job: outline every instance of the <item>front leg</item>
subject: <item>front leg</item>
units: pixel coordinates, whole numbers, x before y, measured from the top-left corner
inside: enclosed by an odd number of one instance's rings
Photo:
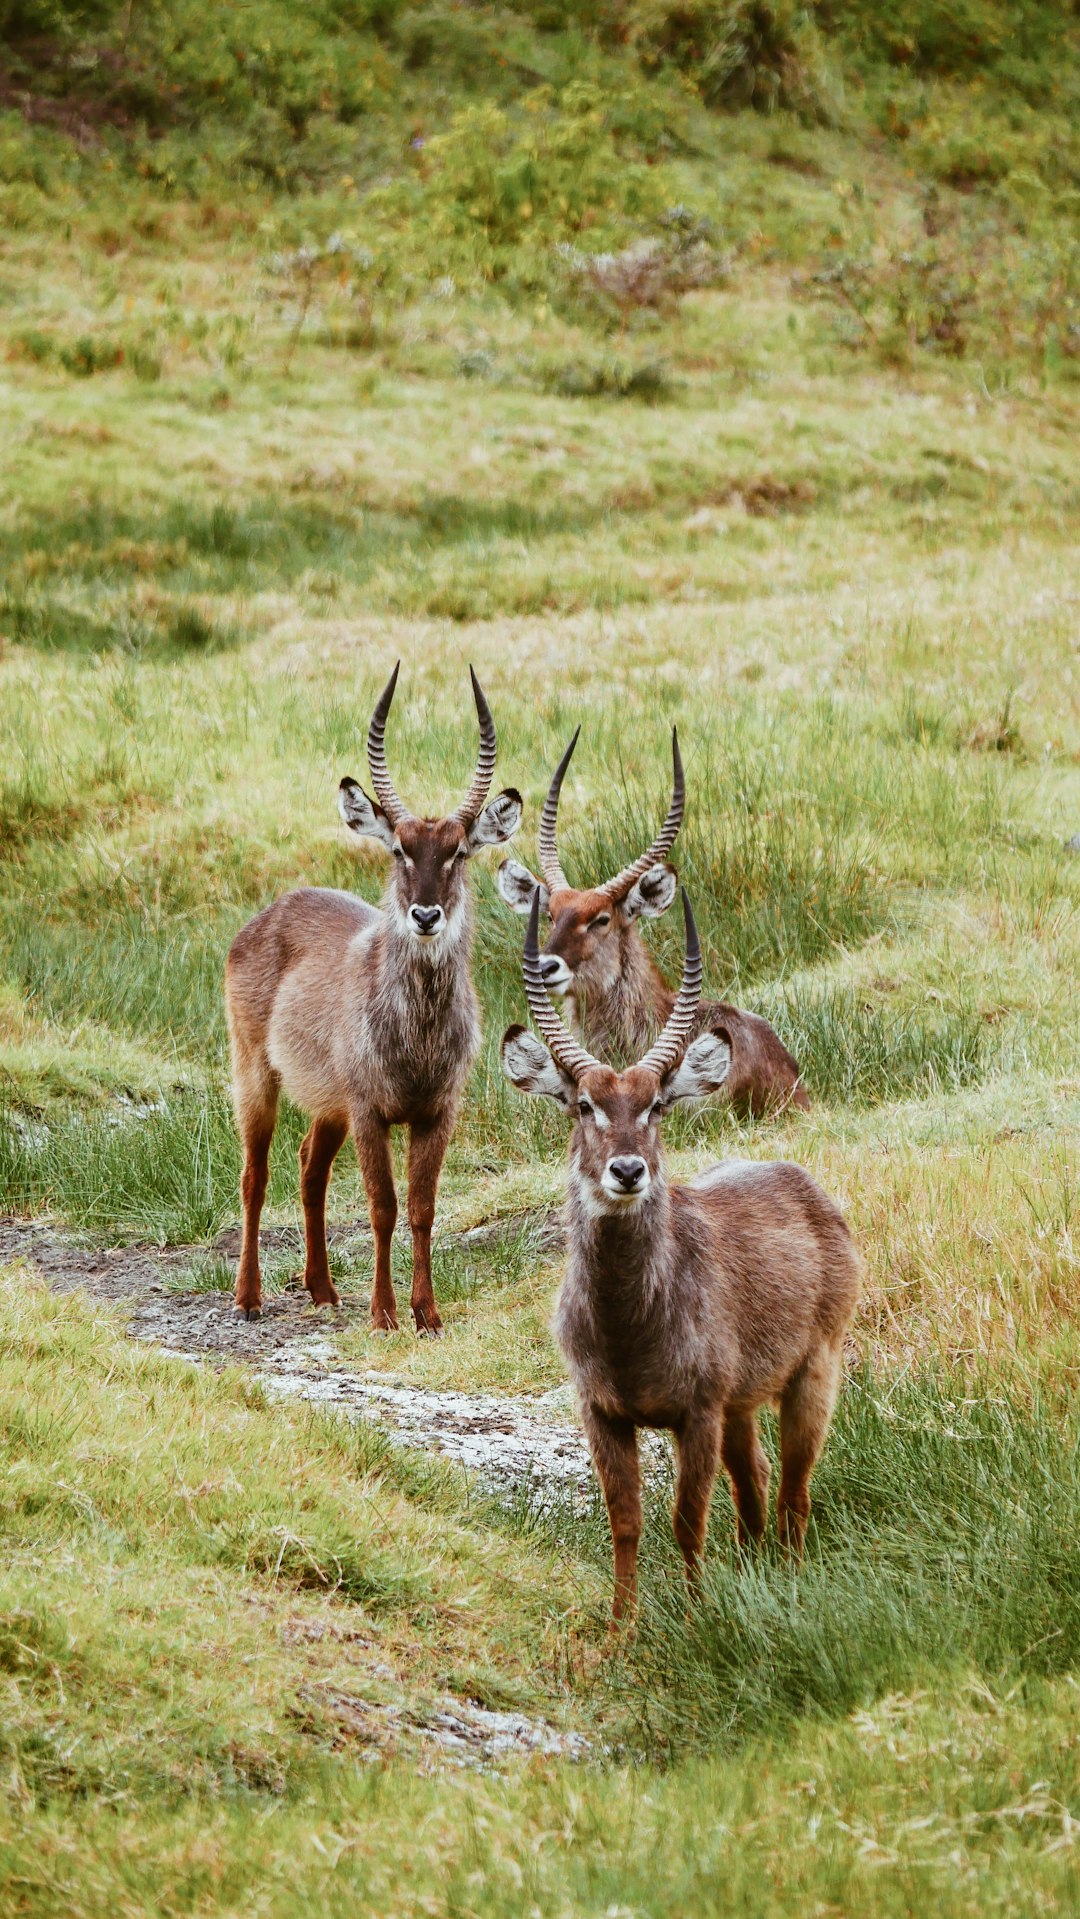
[[[431,1238],[438,1181],[455,1116],[451,1113],[430,1122],[412,1124],[408,1162],[408,1214],[413,1246],[413,1284],[411,1304],[417,1332],[436,1335],[441,1331],[442,1323],[435,1301],[431,1276]]]
[[[684,1558],[687,1580],[692,1592],[698,1584],[712,1488],[720,1454],[723,1419],[720,1410],[708,1409],[688,1418],[675,1434],[678,1462],[674,1518],[674,1532]]]
[[[583,1421],[594,1464],[606,1502],[613,1543],[615,1584],[611,1626],[616,1631],[625,1615],[632,1614],[636,1606],[638,1549],[642,1525],[640,1474],[636,1428],[630,1419],[614,1419],[587,1403],[582,1408]]]
[[[397,1215],[397,1200],[393,1177],[389,1127],[376,1117],[354,1115],[352,1123],[358,1159],[364,1181],[375,1244],[375,1274],[371,1303],[372,1323],[375,1330],[397,1330],[398,1326],[395,1297],[391,1279],[391,1242]]]

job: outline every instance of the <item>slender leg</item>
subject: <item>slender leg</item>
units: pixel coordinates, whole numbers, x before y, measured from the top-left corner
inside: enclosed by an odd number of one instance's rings
[[[243,1149],[241,1188],[243,1211],[242,1243],[236,1282],[234,1311],[246,1319],[259,1318],[262,1310],[261,1277],[259,1259],[259,1225],[268,1182],[269,1152],[277,1118],[278,1092],[276,1084],[270,1082],[259,1088],[259,1095],[237,1096],[237,1118]]]
[[[371,1304],[372,1322],[375,1330],[397,1330],[398,1324],[395,1296],[391,1280],[391,1240],[397,1216],[397,1199],[395,1190],[388,1128],[380,1122],[366,1119],[361,1126],[354,1118],[353,1128],[357,1153],[368,1199],[369,1211],[375,1242],[375,1273]]]
[[[453,1122],[452,1113],[429,1125],[415,1125],[411,1128],[408,1165],[408,1213],[413,1245],[413,1284],[411,1305],[417,1332],[438,1335],[442,1325],[434,1297],[431,1276],[431,1235],[434,1218],[437,1185]]]
[[[632,1421],[611,1419],[594,1407],[585,1404],[582,1419],[607,1507],[614,1551],[614,1595],[611,1625],[614,1630],[635,1609],[637,1588],[637,1557],[642,1524],[639,1464],[636,1429]]]
[[[809,1479],[825,1440],[837,1394],[842,1366],[842,1349],[839,1343],[834,1346],[823,1346],[811,1355],[788,1385],[781,1398],[780,1423],[781,1480],[778,1507],[778,1524],[781,1543],[797,1556],[801,1555],[811,1506]]]
[[[739,1545],[744,1546],[763,1537],[767,1521],[770,1468],[768,1459],[760,1443],[756,1415],[753,1411],[729,1411],[725,1414],[721,1447],[721,1457],[730,1479],[736,1509]]]
[[[673,1531],[684,1557],[687,1581],[693,1591],[698,1580],[708,1518],[709,1505],[721,1448],[722,1416],[720,1409],[710,1409],[685,1423],[675,1434],[678,1462]]]
[[[304,1283],[315,1304],[339,1305],[339,1297],[330,1277],[325,1230],[325,1209],[326,1195],[333,1161],[347,1134],[348,1126],[346,1119],[335,1116],[318,1118],[313,1123],[300,1148],[300,1188],[304,1214],[306,1251]]]

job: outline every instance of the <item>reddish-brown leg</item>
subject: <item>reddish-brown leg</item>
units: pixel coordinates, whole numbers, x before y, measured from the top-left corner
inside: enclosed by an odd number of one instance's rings
[[[843,1355],[839,1345],[832,1347],[824,1346],[811,1356],[782,1393],[780,1409],[781,1479],[778,1506],[778,1524],[781,1543],[795,1555],[801,1556],[811,1506],[809,1479],[825,1440],[839,1385]]]
[[[637,1557],[642,1524],[640,1476],[636,1429],[632,1421],[612,1419],[588,1404],[582,1408],[583,1421],[592,1457],[606,1502],[613,1543],[615,1583],[611,1625],[614,1630],[635,1609],[637,1590]]]
[[[437,1185],[453,1121],[451,1114],[430,1125],[411,1127],[408,1166],[408,1212],[413,1248],[413,1283],[411,1305],[417,1332],[438,1335],[443,1325],[434,1298],[431,1275],[431,1235],[434,1218]]]
[[[688,1421],[675,1433],[678,1464],[673,1521],[675,1536],[684,1558],[687,1580],[692,1590],[696,1586],[704,1544],[712,1488],[716,1475],[721,1443],[721,1414],[710,1410]]]
[[[721,1446],[721,1457],[730,1479],[736,1511],[739,1545],[745,1546],[763,1537],[767,1522],[770,1464],[760,1442],[755,1412],[729,1411],[725,1414]]]
[[[304,1283],[314,1303],[336,1305],[341,1302],[330,1276],[325,1232],[325,1211],[326,1195],[333,1161],[347,1134],[347,1120],[339,1117],[322,1117],[314,1121],[300,1148],[300,1189],[304,1215],[306,1253]]]
[[[372,1323],[375,1330],[396,1330],[398,1326],[396,1302],[391,1279],[391,1242],[397,1215],[397,1199],[395,1189],[388,1127],[375,1120],[359,1122],[354,1118],[353,1127],[357,1153],[366,1190],[375,1245],[375,1273],[371,1303]]]
[[[269,1151],[276,1123],[278,1099],[276,1088],[271,1088],[259,1103],[245,1102],[237,1114],[243,1149],[243,1168],[241,1182],[243,1213],[242,1242],[236,1281],[234,1311],[246,1319],[259,1318],[262,1310],[261,1277],[259,1259],[259,1225],[268,1182]]]

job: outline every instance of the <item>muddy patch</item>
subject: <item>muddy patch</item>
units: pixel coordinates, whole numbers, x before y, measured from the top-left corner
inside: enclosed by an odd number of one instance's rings
[[[369,1761],[402,1754],[410,1757],[421,1771],[453,1765],[491,1771],[512,1757],[538,1755],[585,1759],[590,1743],[579,1733],[559,1730],[543,1720],[516,1713],[488,1709],[472,1701],[446,1696],[427,1706],[403,1702],[377,1703],[327,1685],[304,1687],[293,1710],[304,1731],[330,1745],[335,1750],[348,1750]]]
[[[255,1374],[271,1396],[378,1422],[400,1444],[439,1454],[466,1467],[487,1489],[504,1495],[520,1488],[584,1492],[591,1484],[591,1467],[586,1442],[574,1420],[573,1395],[567,1386],[544,1394],[515,1397],[422,1389],[384,1375],[357,1371],[338,1362],[330,1339],[316,1335],[276,1354],[271,1363],[260,1366]]]

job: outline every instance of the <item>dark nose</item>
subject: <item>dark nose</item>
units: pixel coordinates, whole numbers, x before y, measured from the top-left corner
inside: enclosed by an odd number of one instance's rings
[[[420,932],[430,933],[442,918],[442,908],[438,906],[425,906],[413,904],[410,909],[411,918]]]
[[[609,1171],[617,1182],[628,1192],[632,1192],[641,1182],[646,1170],[645,1163],[641,1158],[633,1156],[615,1158],[609,1164]]]
[[[559,957],[547,956],[540,959],[540,971],[542,980],[547,980],[559,972],[561,964]]]

